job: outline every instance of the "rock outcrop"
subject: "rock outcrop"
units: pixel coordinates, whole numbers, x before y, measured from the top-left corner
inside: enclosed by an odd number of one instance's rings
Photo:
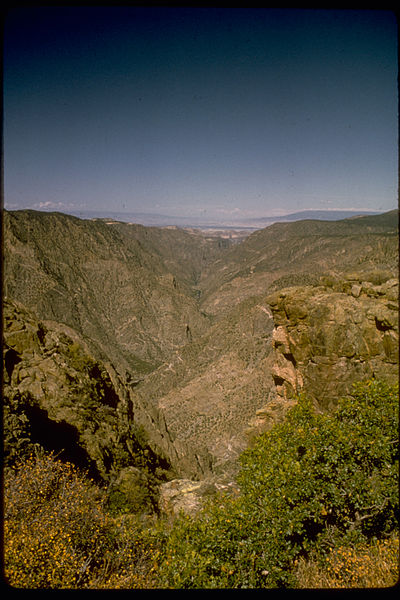
[[[160,495],[159,506],[161,511],[165,514],[176,515],[182,512],[192,515],[199,511],[203,505],[206,498],[215,495],[216,489],[214,485],[207,481],[194,481],[186,479],[175,479],[160,486]]]
[[[391,381],[398,378],[398,280],[391,278],[378,286],[353,274],[342,280],[338,280],[330,286],[296,287],[283,289],[268,297],[267,301],[272,311],[275,325],[273,341],[275,359],[271,372],[278,396],[289,401],[296,393],[303,391],[315,400],[322,409],[330,409],[340,396],[349,393],[352,382],[373,377]]]
[[[54,322],[38,320],[34,315],[20,304],[6,300],[3,304],[4,329],[3,353],[4,369],[3,386],[5,425],[5,446],[6,460],[13,460],[24,442],[31,446],[37,444],[77,464],[103,483],[107,483],[116,478],[122,469],[135,465],[147,472],[163,471],[165,481],[169,467],[168,461],[163,456],[158,456],[148,444],[146,436],[136,422],[132,403],[125,387],[110,364],[105,364],[93,358],[84,340],[70,328]]]
[[[182,512],[190,516],[195,515],[208,502],[212,502],[215,495],[220,492],[231,495],[238,493],[238,487],[235,482],[210,478],[205,480],[197,481],[186,479],[177,479],[161,484],[160,488],[159,505],[160,510],[165,514],[170,515],[176,515]]]

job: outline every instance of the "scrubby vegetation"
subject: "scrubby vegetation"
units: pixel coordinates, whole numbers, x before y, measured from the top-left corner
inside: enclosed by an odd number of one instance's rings
[[[5,575],[11,585],[20,588],[118,588],[127,580],[132,587],[146,587],[153,562],[153,546],[150,529],[141,527],[141,519],[122,515],[114,519],[105,509],[105,493],[69,463],[62,463],[51,455],[38,453],[7,470],[5,476],[5,516],[4,533]]]
[[[26,458],[5,472],[5,573],[10,584],[17,587],[45,588],[218,588],[321,587],[384,587],[394,585],[398,578],[398,387],[372,381],[354,386],[352,395],[341,400],[333,414],[320,414],[307,398],[301,397],[284,421],[256,439],[249,449],[243,453],[238,481],[240,492],[235,495],[220,496],[194,517],[182,515],[172,520],[109,513],[106,508],[107,495],[70,465],[58,462],[54,457],[40,454]]]
[[[183,518],[171,533],[166,552],[167,559],[163,565],[164,583],[173,587],[264,587],[297,586],[295,562],[315,554],[323,564],[334,548],[362,549],[394,533],[398,525],[398,398],[395,388],[372,381],[367,384],[356,386],[352,397],[342,400],[333,415],[318,414],[306,398],[301,398],[282,423],[257,439],[254,445],[242,455],[238,481],[241,491],[237,498],[227,498],[215,504],[194,523]]]

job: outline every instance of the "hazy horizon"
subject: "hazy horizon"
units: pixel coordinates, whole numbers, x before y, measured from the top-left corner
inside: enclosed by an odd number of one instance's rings
[[[246,230],[250,232],[267,227],[277,222],[291,222],[305,219],[329,221],[335,221],[362,216],[378,215],[383,213],[372,211],[333,210],[306,210],[280,215],[255,218],[210,219],[206,219],[197,216],[165,215],[154,213],[132,212],[120,212],[111,210],[77,210],[59,211],[55,209],[48,209],[28,208],[26,209],[5,209],[11,212],[21,210],[31,210],[38,212],[70,215],[85,220],[94,220],[98,219],[136,224],[151,227],[166,227],[171,226],[183,228],[194,228],[206,230]]]
[[[5,22],[4,55],[4,207],[9,210],[24,208],[79,213],[90,211],[145,214],[220,223],[283,215],[304,210],[351,210],[355,212],[385,212],[397,207],[397,22],[392,11],[367,10],[263,9],[148,7],[44,7],[11,8]]]

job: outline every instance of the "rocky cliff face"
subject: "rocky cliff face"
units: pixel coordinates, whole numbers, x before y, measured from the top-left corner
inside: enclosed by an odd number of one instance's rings
[[[139,378],[166,360],[172,352],[203,332],[207,325],[207,320],[199,311],[193,295],[187,292],[187,273],[170,272],[150,240],[146,246],[144,239],[135,239],[135,228],[129,229],[100,221],[85,221],[66,215],[40,213],[33,211],[22,211],[15,213],[4,213],[4,296],[19,300],[41,319],[50,319],[70,326],[84,337],[95,355],[111,360],[121,374],[128,373],[134,378]],[[169,231],[169,238],[175,233],[177,247],[182,244],[180,232]],[[197,258],[196,238],[192,241]],[[189,235],[181,232],[186,241]],[[165,242],[165,231],[161,237]]]
[[[12,462],[20,452],[31,450],[37,445],[60,454],[62,458],[74,462],[99,481],[110,484],[127,468],[135,466],[143,473],[142,487],[149,485],[148,476],[158,472],[160,481],[170,478],[170,466],[166,458],[155,453],[148,443],[147,436],[138,426],[135,419],[134,408],[126,389],[112,365],[103,363],[92,356],[84,340],[73,329],[52,321],[40,321],[29,311],[18,303],[5,300],[3,304],[3,362],[4,366],[3,381],[5,450],[6,462]]]
[[[325,285],[287,288],[268,296],[267,302],[272,312],[275,326],[272,339],[274,357],[271,372],[275,385],[278,401],[265,406],[258,412],[256,424],[259,429],[270,426],[291,405],[296,394],[303,392],[313,399],[322,410],[328,410],[334,406],[338,398],[349,393],[353,382],[374,377],[392,382],[398,377],[398,280],[391,278],[378,285],[353,274],[343,280],[337,279]],[[374,280],[376,273],[369,278]]]
[[[4,394],[6,399],[10,453],[26,435],[31,441],[69,453],[134,505],[139,489],[162,484],[164,502],[180,507],[179,489],[196,503],[200,486],[189,480],[212,480],[212,486],[229,484],[237,467],[237,457],[252,437],[282,418],[300,390],[309,394],[322,410],[329,410],[340,395],[347,393],[353,381],[374,376],[390,380],[398,376],[398,258],[397,213],[333,223],[307,222],[278,224],[256,233],[232,248],[220,239],[208,240],[199,234],[116,223],[82,221],[65,215],[25,211],[4,214]],[[188,481],[164,483],[176,476]]]

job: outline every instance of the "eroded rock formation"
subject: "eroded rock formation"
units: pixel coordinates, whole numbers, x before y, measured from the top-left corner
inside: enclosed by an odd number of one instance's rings
[[[330,409],[339,396],[349,393],[352,382],[373,377],[393,381],[398,375],[398,280],[392,278],[377,286],[352,274],[346,280],[338,281],[332,286],[315,286],[286,288],[268,297],[268,302],[273,314],[275,326],[273,337],[275,360],[271,372],[276,385],[277,395],[288,400],[301,390],[310,396],[324,409]]]

